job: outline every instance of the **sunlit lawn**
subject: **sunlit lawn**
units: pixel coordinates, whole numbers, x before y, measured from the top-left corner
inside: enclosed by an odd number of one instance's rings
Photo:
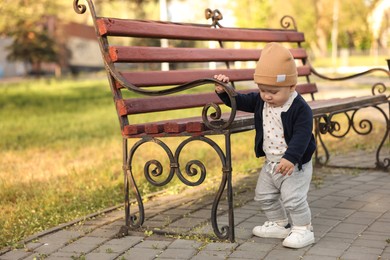
[[[121,139],[118,121],[106,78],[94,80],[29,80],[16,83],[0,83],[0,231],[0,247],[13,246],[19,241],[35,233],[123,202],[123,185]],[[253,155],[253,131],[232,136],[234,174],[239,175],[260,167],[262,163]],[[187,162],[194,159],[205,161],[208,171],[208,178],[217,177],[221,174],[221,165],[214,153],[208,146],[201,143],[193,143],[183,151],[182,161]],[[144,182],[142,169],[144,164],[155,151],[163,162],[164,154],[159,147],[151,143],[141,147],[137,153],[137,164],[135,169],[141,192],[145,194],[159,190]],[[351,149],[373,148],[373,144],[365,144],[364,138],[353,138],[341,149],[337,142],[332,143],[330,149],[341,152]],[[184,187],[176,178],[168,187],[171,192],[176,192]],[[173,152],[180,140],[167,141]],[[162,115],[148,115],[148,120],[159,119]],[[223,145],[223,138],[217,137],[216,142]],[[142,116],[133,120],[141,122]],[[179,111],[178,117],[184,115]]]

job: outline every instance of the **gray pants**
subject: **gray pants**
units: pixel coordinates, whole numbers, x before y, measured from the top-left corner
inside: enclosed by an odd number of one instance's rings
[[[260,173],[257,183],[254,200],[260,202],[261,208],[265,214],[269,221],[277,221],[287,219],[286,209],[289,214],[293,225],[300,226],[311,224],[311,212],[307,200],[307,196],[312,176],[312,162],[310,161],[302,166],[302,170],[298,170],[296,165],[294,171],[289,177],[288,175],[284,176],[279,173],[275,173],[276,164],[266,161]]]

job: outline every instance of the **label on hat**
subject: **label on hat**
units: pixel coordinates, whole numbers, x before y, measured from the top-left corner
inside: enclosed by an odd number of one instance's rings
[[[281,75],[277,75],[277,81],[275,82],[284,82],[286,79],[286,75],[284,74],[279,74]]]

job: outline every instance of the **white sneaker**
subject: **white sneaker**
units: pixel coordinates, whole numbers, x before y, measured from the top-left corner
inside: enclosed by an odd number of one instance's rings
[[[262,226],[258,226],[254,227],[252,231],[253,235],[264,238],[286,238],[290,231],[290,227],[289,223],[286,227],[280,226],[275,222],[270,221],[266,221]]]
[[[304,247],[314,243],[315,241],[313,230],[311,224],[309,227],[305,226],[293,226],[289,235],[285,238],[283,242],[283,246],[291,248],[296,248],[296,249]]]

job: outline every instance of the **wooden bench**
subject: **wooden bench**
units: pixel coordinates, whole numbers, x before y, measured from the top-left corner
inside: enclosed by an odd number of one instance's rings
[[[220,25],[222,14],[217,10],[205,10],[206,18],[211,19],[211,24],[196,24],[143,20],[121,19],[97,16],[92,0],[86,0],[95,25],[96,32],[120,124],[121,133],[123,138],[123,167],[125,178],[125,213],[126,225],[122,232],[126,232],[127,227],[132,228],[141,227],[145,219],[142,199],[137,187],[132,169],[135,153],[143,144],[151,142],[160,146],[166,153],[169,159],[168,175],[161,181],[156,181],[155,177],[161,176],[164,170],[159,160],[151,160],[145,163],[144,174],[147,180],[154,185],[163,186],[169,183],[175,175],[186,185],[195,186],[201,184],[205,178],[206,170],[203,163],[198,160],[189,161],[183,168],[179,163],[180,153],[186,145],[194,141],[200,141],[212,147],[220,159],[222,167],[222,178],[211,211],[211,221],[215,235],[219,238],[234,241],[233,193],[232,186],[231,135],[254,129],[253,115],[236,111],[235,100],[236,91],[245,92],[254,92],[257,88],[242,89],[241,85],[246,86],[248,82],[252,82],[255,64],[261,54],[261,46],[268,42],[280,42],[288,46],[298,65],[299,81],[297,88],[298,92],[306,97],[314,113],[315,136],[318,144],[325,148],[325,161],[316,153],[316,162],[324,164],[330,158],[322,136],[328,133],[337,137],[340,126],[334,119],[334,115],[345,114],[348,118],[349,128],[353,128],[357,133],[364,134],[372,130],[371,122],[364,133],[355,128],[354,115],[358,110],[368,107],[374,107],[384,116],[386,123],[385,131],[377,149],[376,166],[383,169],[389,168],[389,157],[381,160],[380,155],[384,142],[389,140],[389,118],[385,106],[389,106],[389,97],[382,93],[387,89],[384,83],[378,83],[373,86],[371,95],[361,97],[339,98],[324,100],[315,100],[314,94],[319,91],[311,75],[314,74],[324,79],[334,80],[321,75],[314,70],[308,60],[308,55],[302,45],[305,40],[304,33],[298,31],[293,18],[287,15],[281,19],[281,28],[269,29],[227,28]],[[221,73],[228,75],[233,84],[223,84],[232,104],[231,110],[226,112],[215,92],[213,75]],[[149,122],[147,114],[163,111],[180,110],[201,107],[197,115],[179,118],[165,118],[157,122]],[[228,224],[221,227],[217,224],[218,206],[225,190],[228,203]],[[138,214],[130,213],[129,186],[134,188],[138,206]],[[186,137],[173,152],[164,141],[166,137]],[[390,71],[378,68],[336,80],[344,80],[374,72],[383,73],[387,81]],[[86,6],[74,0],[74,10],[80,14],[85,12]],[[224,144],[222,148],[212,138],[216,135],[224,135]],[[141,123],[132,124],[132,117],[141,114],[145,114]],[[160,47],[160,39],[169,39],[170,47]],[[136,98],[125,97],[128,91],[138,93]],[[137,138],[135,144],[128,148],[128,139]],[[196,182],[186,177],[195,175],[200,176]],[[209,48],[209,42],[217,43],[218,48]],[[161,64],[169,64],[170,70],[161,69]],[[133,41],[133,45],[124,45],[120,43]],[[193,91],[202,87],[203,91]],[[210,69],[210,64],[216,66]],[[371,121],[365,120],[363,124]]]

